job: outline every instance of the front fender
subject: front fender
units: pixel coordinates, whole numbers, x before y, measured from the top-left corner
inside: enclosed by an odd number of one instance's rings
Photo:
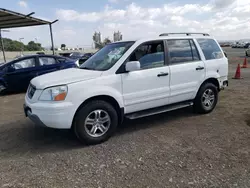
[[[78,101],[82,101],[83,102],[90,98],[105,95],[114,98],[117,102],[119,104],[120,108],[123,108],[124,106],[123,99],[121,93],[117,90],[111,87],[105,86],[101,87],[91,87],[91,90],[84,91],[80,93],[81,95],[78,99]]]
[[[69,85],[68,86],[68,92],[67,99],[71,101],[75,104],[76,111],[80,105],[88,99],[94,97],[101,96],[105,95],[111,97],[116,100],[120,107],[120,108],[124,108],[124,103],[122,93],[122,88],[120,75],[114,75],[110,76],[104,76],[99,78],[88,80],[81,82],[73,83]]]

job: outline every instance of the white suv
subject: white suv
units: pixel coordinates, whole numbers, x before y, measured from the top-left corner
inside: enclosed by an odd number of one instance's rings
[[[88,144],[96,144],[107,140],[114,132],[118,125],[122,123],[124,117],[133,119],[173,110],[189,106],[193,106],[196,112],[201,113],[209,113],[215,108],[218,98],[218,92],[228,85],[228,61],[216,40],[211,37],[207,34],[199,33],[166,33],[154,38],[148,38],[140,40],[112,43],[105,46],[78,68],[63,70],[51,73],[34,78],[31,82],[25,97],[24,111],[26,115],[37,124],[43,126],[60,129],[73,129],[78,138],[82,141]]]

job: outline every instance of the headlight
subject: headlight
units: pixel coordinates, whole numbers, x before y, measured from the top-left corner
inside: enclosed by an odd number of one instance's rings
[[[44,101],[61,101],[65,100],[65,99],[67,95],[68,90],[67,86],[58,86],[54,87],[51,87],[44,90],[39,98],[39,100]]]

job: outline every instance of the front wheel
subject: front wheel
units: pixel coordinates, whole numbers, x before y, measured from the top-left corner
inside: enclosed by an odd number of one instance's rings
[[[83,106],[77,113],[76,116],[74,124],[74,131],[79,140],[87,144],[98,144],[105,141],[109,139],[115,131],[118,124],[118,118],[117,113],[113,106],[110,104],[104,101],[99,100],[97,101],[92,101]]]
[[[205,83],[199,90],[194,102],[194,108],[195,112],[204,114],[212,112],[216,105],[218,100],[218,90],[216,86],[214,84],[210,83]]]
[[[0,84],[0,95],[3,94],[5,93],[3,92],[7,89],[6,88],[1,82]]]

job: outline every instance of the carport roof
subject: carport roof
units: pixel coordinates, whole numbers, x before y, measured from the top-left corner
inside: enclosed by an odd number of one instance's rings
[[[0,29],[14,28],[18,27],[35,26],[42,25],[51,24],[51,22],[36,18],[30,16],[34,14],[34,12],[31,13],[27,15],[19,13],[12,11],[6,9],[0,8]]]

